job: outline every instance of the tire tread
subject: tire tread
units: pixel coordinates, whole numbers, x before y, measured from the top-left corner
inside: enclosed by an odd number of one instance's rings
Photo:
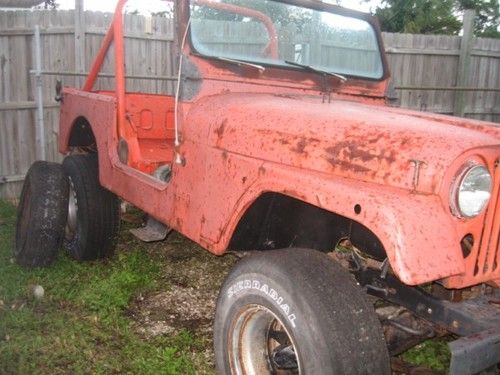
[[[120,224],[119,200],[116,195],[102,187],[99,182],[98,161],[96,154],[81,154],[69,156],[63,161],[63,168],[66,174],[71,178],[76,192],[78,204],[78,220],[83,225],[82,238],[75,238],[65,242],[65,247],[70,256],[77,260],[95,260],[111,256],[115,250]]]
[[[68,185],[60,164],[41,161],[36,161],[30,168],[25,179],[18,208],[17,215],[14,256],[18,264],[28,267],[39,267],[48,266],[53,263],[57,256],[58,251],[62,246],[67,215]]]

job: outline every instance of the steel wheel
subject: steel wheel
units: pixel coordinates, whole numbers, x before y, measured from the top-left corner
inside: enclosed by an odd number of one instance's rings
[[[292,375],[301,374],[299,361],[293,341],[283,324],[275,314],[265,307],[253,304],[245,306],[243,310],[236,316],[231,336],[228,341],[231,367],[234,374],[257,375],[261,374]]]
[[[78,221],[78,202],[76,193],[72,179],[69,176],[68,180],[69,182],[68,213],[67,222],[65,230],[65,239],[70,242],[75,236],[77,231]]]

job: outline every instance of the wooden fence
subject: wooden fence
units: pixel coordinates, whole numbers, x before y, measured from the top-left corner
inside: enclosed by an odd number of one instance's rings
[[[62,79],[65,86],[80,86],[93,61],[113,15],[96,12],[70,11],[0,11],[0,199],[18,197],[24,174],[36,158],[39,147],[35,124],[37,120],[37,82],[41,83],[45,132],[44,136],[47,160],[60,160],[57,150],[58,105],[54,100],[56,79]],[[464,44],[461,37],[394,34],[383,34],[399,105],[405,107],[447,114],[463,113],[465,117],[500,122],[500,40],[474,38]],[[137,15],[125,15],[127,90],[155,93],[173,93],[176,70],[173,48],[173,25],[171,20],[163,17],[149,18]],[[113,52],[107,58],[97,86],[102,89],[113,89]],[[41,52],[41,71],[36,71],[35,25],[39,25]],[[460,86],[468,90],[456,90]]]

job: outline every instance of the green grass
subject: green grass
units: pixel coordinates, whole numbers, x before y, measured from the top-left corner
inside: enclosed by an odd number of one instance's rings
[[[132,321],[127,314],[128,305],[135,295],[157,289],[160,275],[161,261],[143,250],[140,245],[134,243],[118,253],[113,259],[105,262],[77,263],[61,255],[54,266],[45,269],[25,270],[14,263],[12,257],[15,215],[15,207],[0,201],[0,374],[7,374],[153,374],[194,374],[196,371],[189,353],[203,344],[190,332],[183,330],[171,337],[161,336],[146,340],[138,335],[132,328]],[[34,285],[42,285],[46,295],[40,300],[34,299],[33,290]]]
[[[214,374],[213,366],[206,363],[210,357],[211,337],[205,333],[201,334],[187,325],[182,326],[171,335],[161,334],[148,338],[138,333],[137,324],[141,323],[134,319],[132,311],[136,308],[138,296],[150,296],[178,287],[191,287],[208,293],[218,290],[225,274],[234,263],[234,259],[214,257],[175,233],[167,242],[156,245],[145,245],[133,239],[124,227],[116,255],[111,260],[86,263],[75,262],[61,254],[54,265],[48,268],[27,270],[16,265],[12,258],[15,217],[15,207],[0,200],[0,374]],[[445,339],[429,340],[402,355],[402,359],[445,373],[449,360],[449,353]],[[34,298],[33,287],[42,284],[46,295],[40,301]],[[162,311],[153,311],[161,315]]]
[[[428,367],[441,373],[445,373],[448,369],[449,363],[451,358],[451,354],[448,347],[448,340],[442,338],[436,339],[428,340],[418,345],[414,348],[404,353],[401,357],[405,360],[420,366]]]

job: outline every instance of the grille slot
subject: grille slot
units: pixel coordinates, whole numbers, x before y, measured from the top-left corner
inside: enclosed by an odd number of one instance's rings
[[[492,198],[489,205],[480,241],[479,249],[474,270],[474,276],[479,277],[483,281],[487,281],[492,278],[500,278],[500,273],[498,267],[500,260],[500,187],[498,183],[500,176],[500,168],[496,167],[494,182],[495,180],[494,190],[492,193]],[[495,276],[497,273],[496,277],[487,277],[490,276]]]

